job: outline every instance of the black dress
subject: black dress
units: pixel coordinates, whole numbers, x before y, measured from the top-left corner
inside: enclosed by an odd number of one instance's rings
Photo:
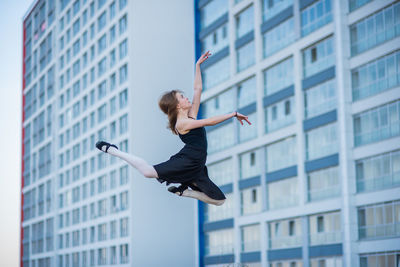
[[[200,127],[198,128],[192,129],[187,133],[183,135],[178,133],[180,138],[186,145],[176,154],[171,156],[169,160],[153,166],[157,172],[158,176],[158,181],[161,183],[165,181],[172,183],[180,183],[188,186],[195,190],[203,192],[212,199],[219,200],[226,199],[222,191],[209,179],[207,166],[205,166],[207,154],[207,141],[205,127]]]

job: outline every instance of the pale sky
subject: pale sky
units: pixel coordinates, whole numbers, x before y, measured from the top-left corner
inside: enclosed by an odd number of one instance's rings
[[[21,96],[22,86],[22,18],[29,7],[33,0],[0,0],[0,34],[1,38],[0,45],[0,120],[1,124],[0,133],[0,142],[1,146],[0,161],[0,229],[0,267],[15,267],[19,266],[20,210],[21,150],[21,120],[22,100]]]

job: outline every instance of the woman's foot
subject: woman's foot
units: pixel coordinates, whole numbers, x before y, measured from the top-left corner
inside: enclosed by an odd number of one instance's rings
[[[118,149],[118,147],[116,145],[108,143],[104,141],[98,141],[96,144],[96,148],[97,148],[103,152],[107,153],[107,152],[110,147],[114,147],[114,148]]]
[[[171,185],[171,183],[163,179],[159,178],[157,178],[158,182],[162,183],[161,184],[165,182],[166,182],[166,186],[168,186],[170,183]]]
[[[168,188],[168,191],[172,193],[176,194],[180,196],[182,196],[183,192],[187,189],[188,189],[188,186],[184,185],[180,185],[179,187],[172,186]]]

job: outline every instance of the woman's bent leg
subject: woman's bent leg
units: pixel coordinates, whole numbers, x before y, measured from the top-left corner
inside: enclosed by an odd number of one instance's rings
[[[158,178],[158,175],[156,171],[153,166],[148,164],[145,160],[134,155],[126,153],[117,149],[113,147],[110,147],[107,152],[108,153],[112,155],[120,158],[124,160],[134,167],[146,177],[149,178]]]
[[[191,190],[187,189],[183,192],[182,196],[193,198],[197,199],[206,203],[215,205],[219,206],[223,204],[226,201],[224,200],[219,200],[213,199],[206,195],[205,193],[194,190]],[[180,194],[178,193],[177,193],[178,195]]]

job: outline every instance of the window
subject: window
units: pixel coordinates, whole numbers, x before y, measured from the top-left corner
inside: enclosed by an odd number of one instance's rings
[[[94,38],[95,32],[95,26],[93,22],[90,26],[90,39],[92,40]]]
[[[122,10],[127,4],[127,0],[119,0],[119,10]]]
[[[93,44],[90,48],[90,61],[93,61],[95,57],[95,47]]]
[[[128,218],[124,218],[120,219],[120,237],[124,237],[128,236],[128,231],[129,227]]]
[[[116,237],[116,221],[114,220],[115,221],[111,221],[110,224],[110,239],[115,239]]]
[[[84,27],[86,25],[88,18],[88,12],[86,8],[82,14],[82,26]]]
[[[263,20],[264,22],[270,19],[279,13],[293,4],[293,0],[262,0],[262,10]]]
[[[219,151],[223,150],[229,147],[231,147],[236,143],[235,140],[234,132],[235,128],[233,123],[229,123],[222,126],[217,127],[217,128],[212,130],[207,133],[208,137],[208,151],[210,154]]]
[[[99,194],[105,192],[107,190],[106,185],[106,175],[104,175],[99,177],[98,178],[98,188],[97,193]]]
[[[234,252],[234,234],[233,229],[223,229],[225,230],[221,230],[213,231],[205,233],[205,256],[221,255],[228,254],[233,254]]]
[[[115,1],[111,3],[109,7],[109,11],[110,21],[115,17],[116,13],[116,5]]]
[[[98,18],[97,23],[98,27],[97,31],[100,32],[106,25],[107,19],[106,15],[106,11],[104,11]]]
[[[267,162],[266,167],[267,172],[271,172],[292,166],[297,164],[297,150],[296,137],[289,137],[269,145],[265,147],[266,157]]]
[[[127,132],[128,128],[128,115],[126,114],[122,116],[121,116],[119,120],[120,131],[120,135],[121,135]]]
[[[352,70],[352,87],[353,101],[360,100],[380,93],[388,90],[399,85],[400,85],[400,64],[397,62],[400,62],[400,50],[395,52],[356,68]]]
[[[117,263],[117,259],[116,246],[112,246],[111,248],[110,246],[110,264],[114,265],[115,264]]]
[[[126,15],[122,17],[119,21],[119,35],[122,35],[124,32],[125,34],[125,32],[127,28],[127,17]]]
[[[94,16],[95,8],[95,4],[93,0],[90,4],[90,17],[93,17]]]
[[[127,184],[128,182],[128,166],[124,166],[122,167],[121,167],[119,171],[120,175],[120,184],[121,186]]]
[[[386,41],[391,40],[399,35],[400,35],[400,30],[398,24],[399,17],[400,1],[393,4],[361,20],[350,26],[351,55],[354,56],[372,48]]]
[[[335,80],[329,80],[307,90],[304,93],[305,118],[310,118],[334,110],[337,106],[335,83]]]
[[[305,78],[313,75],[319,72],[332,66],[334,66],[335,62],[335,53],[333,47],[333,37],[329,37],[315,44],[308,48],[303,51],[303,77]]]
[[[296,247],[301,247],[302,243],[302,235],[301,218],[292,218],[283,220],[270,222],[268,223],[269,237],[269,249],[278,249]]]
[[[243,189],[242,189],[240,193],[241,209],[241,215],[245,215],[257,213],[262,212],[261,186],[256,186],[258,187],[254,187]]]
[[[115,65],[116,61],[116,53],[114,48],[110,53],[109,57],[110,59],[110,68],[111,68]]]
[[[213,0],[215,1],[211,1],[203,7],[201,8],[200,13],[201,29],[204,29],[216,20],[223,15],[228,12],[228,9],[229,5],[228,0]]]
[[[116,75],[114,72],[110,77],[110,91],[113,91],[116,87]]]
[[[341,192],[341,188],[340,181],[338,171],[338,167],[332,167],[308,173],[307,175],[308,179],[308,201],[317,201],[334,197],[339,197]]]
[[[359,146],[380,141],[388,138],[400,135],[399,123],[400,119],[399,117],[400,115],[399,111],[400,109],[400,101],[396,101],[391,103],[380,106],[366,111],[359,114],[354,115],[353,119],[354,129],[354,142],[355,146]]]
[[[307,7],[301,11],[301,18],[302,36],[308,35],[310,33],[327,24],[332,21],[332,13],[331,0],[319,0]]]
[[[109,39],[110,45],[115,41],[116,37],[116,33],[115,26],[113,26],[110,28],[109,35]]]
[[[292,96],[272,104],[264,108],[265,116],[265,132],[268,133],[284,127],[291,124],[295,122],[295,115],[292,111],[295,109],[294,96]]]
[[[99,61],[98,66],[98,77],[101,77],[107,70],[107,57],[105,56],[104,58]]]
[[[127,64],[123,65],[119,70],[119,83],[122,84],[126,81],[127,81],[128,77],[128,75]]]
[[[242,37],[249,32],[253,30],[254,26],[254,9],[252,4],[251,6],[247,8],[238,15],[236,17],[236,39],[238,39]]]
[[[261,234],[260,233],[260,227],[259,223],[254,225],[249,225],[241,227],[241,239],[242,241],[241,252],[246,252],[259,251],[261,247],[260,238]]]
[[[119,94],[119,108],[122,109],[127,106],[127,102],[128,100],[127,96],[128,92],[126,88],[125,90],[124,90],[120,93]]]
[[[228,28],[228,24],[226,23],[215,30],[211,33],[209,34],[201,40],[201,48],[202,54],[206,52],[207,51],[211,51],[215,54],[221,50],[229,45],[228,34],[227,36]]]
[[[358,208],[358,221],[359,239],[374,239],[386,237],[393,237],[399,235],[399,231],[398,226],[400,222],[400,201],[394,201],[388,202],[375,204]]]
[[[390,252],[373,253],[365,254],[360,254],[359,257],[360,263],[360,267],[381,266],[387,267],[392,266],[398,266],[400,263],[400,251],[392,251]]]
[[[237,96],[238,108],[242,108],[248,106],[248,105],[256,102],[257,95],[256,88],[256,80],[254,76],[253,77],[242,82],[237,86],[238,91]]]
[[[336,243],[342,243],[341,218],[339,210],[338,212],[332,212],[328,213],[309,216],[310,245],[322,245]]]
[[[372,1],[373,0],[350,0],[349,3],[349,8],[350,12],[351,12],[364,5]]]
[[[92,67],[90,70],[90,83],[93,83],[95,79],[95,67]]]
[[[274,210],[298,205],[299,201],[299,193],[298,180],[296,176],[292,178],[288,178],[268,183],[267,187],[268,193],[268,199],[269,209]]]
[[[104,104],[102,106],[98,108],[98,123],[99,123],[103,122],[106,118],[107,113],[106,110],[107,106],[108,105]]]
[[[73,5],[73,16],[74,16],[79,12],[80,8],[80,1],[78,0],[76,0]]]
[[[128,207],[128,192],[126,191],[121,193],[120,194],[120,209],[122,210],[126,210]]]
[[[227,56],[226,57],[222,59],[210,66],[203,70],[202,76],[203,80],[203,89],[206,90],[211,88],[221,83],[226,80],[230,77],[230,58],[231,57]]]
[[[119,48],[119,58],[120,60],[124,58],[127,55],[128,51],[127,43],[127,39],[124,40],[124,41],[120,43]]]
[[[104,96],[105,98],[105,96],[107,92],[106,84],[106,80],[105,80],[99,84],[98,89],[98,100],[102,99]]]
[[[233,182],[233,170],[228,166],[232,166],[232,158],[230,158],[208,165],[207,167],[209,176],[213,178],[213,182],[217,185],[219,186],[231,183]]]
[[[224,205],[222,206],[209,205],[209,204],[205,205],[204,210],[204,221],[209,222],[218,221],[230,218],[234,217],[233,216],[233,194],[226,194],[226,199]]]
[[[261,161],[260,161],[262,150],[258,149],[259,150],[255,150],[243,153],[244,154],[239,155],[240,177],[240,179],[244,179],[251,178],[261,175]]]
[[[73,65],[73,77],[75,77],[79,74],[80,70],[80,60],[78,59]],[[77,83],[79,84],[79,80]],[[76,96],[75,94],[74,96]]]
[[[80,29],[80,20],[79,18],[74,22],[73,27],[73,36],[76,36],[78,33]]]
[[[244,70],[255,64],[255,45],[253,40],[245,45],[237,49],[237,71],[239,72]]]
[[[107,45],[106,34],[105,34],[99,39],[98,44],[98,55],[99,55],[106,49]]]
[[[116,111],[117,110],[116,103],[116,97],[114,97],[110,99],[110,115],[113,115]]]
[[[270,95],[283,89],[286,88],[294,83],[293,78],[293,58],[291,57],[269,68],[264,71],[264,95]]]
[[[287,46],[292,43],[295,39],[295,35],[294,18],[292,17],[287,20],[274,27],[274,28],[268,31],[263,34],[263,54],[264,58],[269,56]]]
[[[306,138],[306,160],[310,160],[334,154],[338,152],[338,143],[337,122],[316,128],[307,132],[305,136]]]
[[[378,155],[363,159],[357,160],[355,164],[356,169],[357,189],[358,192],[367,192],[380,190],[388,188],[392,188],[400,185],[400,150],[394,151]]]
[[[120,263],[122,264],[129,263],[128,250],[128,244],[123,244],[125,245],[120,245]]]

